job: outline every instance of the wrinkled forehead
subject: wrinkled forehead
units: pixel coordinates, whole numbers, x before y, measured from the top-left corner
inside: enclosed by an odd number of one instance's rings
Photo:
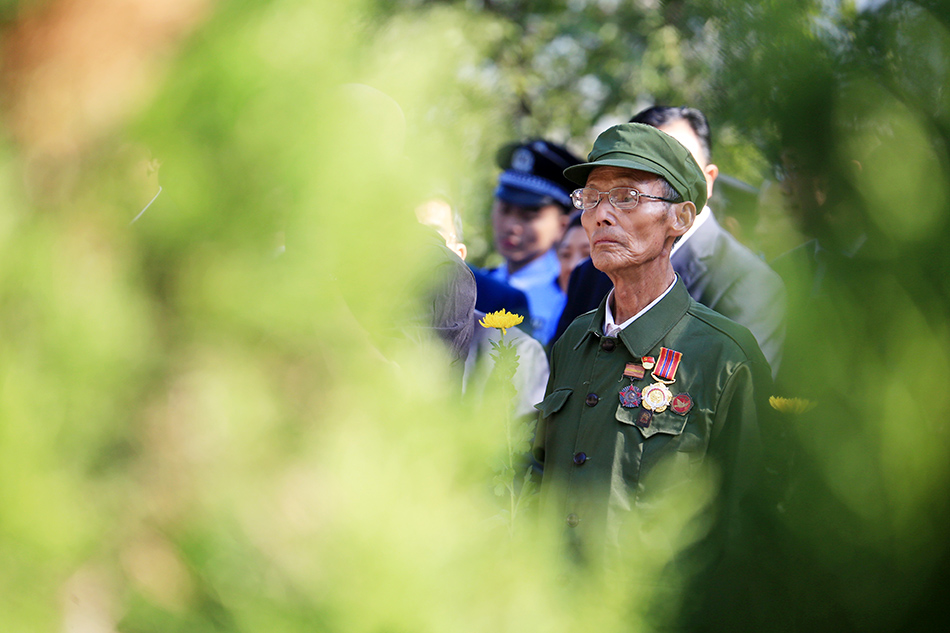
[[[611,166],[601,166],[592,170],[588,176],[586,186],[605,190],[609,188],[620,186],[629,186],[638,188],[647,187],[658,181],[659,177],[655,174],[635,169]]]

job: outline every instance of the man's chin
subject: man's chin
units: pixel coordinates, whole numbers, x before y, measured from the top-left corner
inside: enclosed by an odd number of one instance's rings
[[[607,255],[600,253],[602,254],[592,254],[591,257],[592,263],[595,268],[605,273],[608,273],[616,269],[620,264],[617,258]]]

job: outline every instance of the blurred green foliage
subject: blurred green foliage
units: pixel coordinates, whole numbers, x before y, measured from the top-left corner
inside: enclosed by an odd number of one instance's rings
[[[459,407],[440,350],[387,334],[424,262],[410,210],[433,192],[447,192],[464,212],[477,259],[489,256],[484,221],[495,175],[494,151],[509,138],[542,134],[585,152],[596,133],[654,102],[685,103],[705,109],[714,125],[715,159],[725,171],[759,186],[791,152],[807,195],[802,204],[764,208],[756,245],[770,257],[813,237],[836,253],[865,236],[856,256],[829,260],[823,291],[813,296],[809,268],[791,268],[790,354],[784,395],[814,398],[817,408],[777,430],[786,487],[751,550],[761,563],[754,574],[719,578],[720,604],[704,617],[704,628],[893,631],[927,627],[947,613],[939,591],[948,573],[948,279],[948,15],[937,2],[620,2],[607,0],[334,2],[244,1],[217,4],[173,53],[156,54],[165,69],[152,94],[130,115],[59,156],[29,145],[6,114],[0,160],[0,626],[3,631],[379,631],[652,630],[671,620],[690,596],[666,565],[706,529],[694,521],[711,496],[703,485],[674,494],[607,574],[572,567],[558,556],[557,534],[541,525],[510,535],[489,520],[501,510],[492,492],[492,465],[504,457],[505,394],[497,393],[475,410]],[[0,3],[7,34],[16,27],[25,3]]]

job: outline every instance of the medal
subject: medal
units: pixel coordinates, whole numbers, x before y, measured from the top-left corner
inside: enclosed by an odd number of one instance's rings
[[[669,408],[674,412],[680,415],[685,415],[693,407],[693,402],[690,396],[686,393],[680,393],[673,397]]]
[[[666,385],[675,382],[675,374],[677,370],[682,356],[680,352],[663,347],[661,347],[659,357],[654,366],[652,375],[656,382],[642,390],[642,402],[644,407],[649,410],[658,413],[665,411],[670,404],[673,398],[672,394]]]
[[[644,366],[636,363],[627,363],[624,371],[623,375],[632,379],[637,380],[642,379],[645,374],[645,370]]]
[[[640,388],[632,384],[632,381],[642,379],[646,372],[642,366],[636,363],[626,363],[623,376],[631,379],[631,383],[620,390],[619,394],[621,405],[625,408],[636,408],[640,406],[642,396]]]
[[[662,383],[658,382],[648,386],[642,390],[642,403],[643,407],[650,411],[658,413],[663,412],[671,402],[673,397],[668,387]]]
[[[641,390],[636,386],[631,384],[623,388],[619,393],[621,405],[625,408],[635,408],[640,406],[641,400]]]
[[[660,355],[652,373],[655,380],[667,384],[675,383],[675,375],[682,357],[682,353],[661,346]]]
[[[650,356],[646,356],[641,359],[642,367],[643,365],[644,369],[649,370],[653,369],[655,363],[655,358]]]
[[[642,410],[638,416],[635,424],[641,428],[645,429],[649,427],[652,421],[653,417],[653,412],[648,410]]]

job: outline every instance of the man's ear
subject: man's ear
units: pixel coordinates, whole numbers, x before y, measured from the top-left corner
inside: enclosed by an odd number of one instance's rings
[[[696,216],[696,209],[695,204],[691,201],[686,201],[675,205],[674,212],[674,220],[671,229],[671,233],[674,237],[678,237],[686,233],[692,225]]]
[[[717,165],[710,163],[709,162],[703,170],[707,185],[707,199],[712,197],[713,193],[714,183],[719,174],[719,169]]]

